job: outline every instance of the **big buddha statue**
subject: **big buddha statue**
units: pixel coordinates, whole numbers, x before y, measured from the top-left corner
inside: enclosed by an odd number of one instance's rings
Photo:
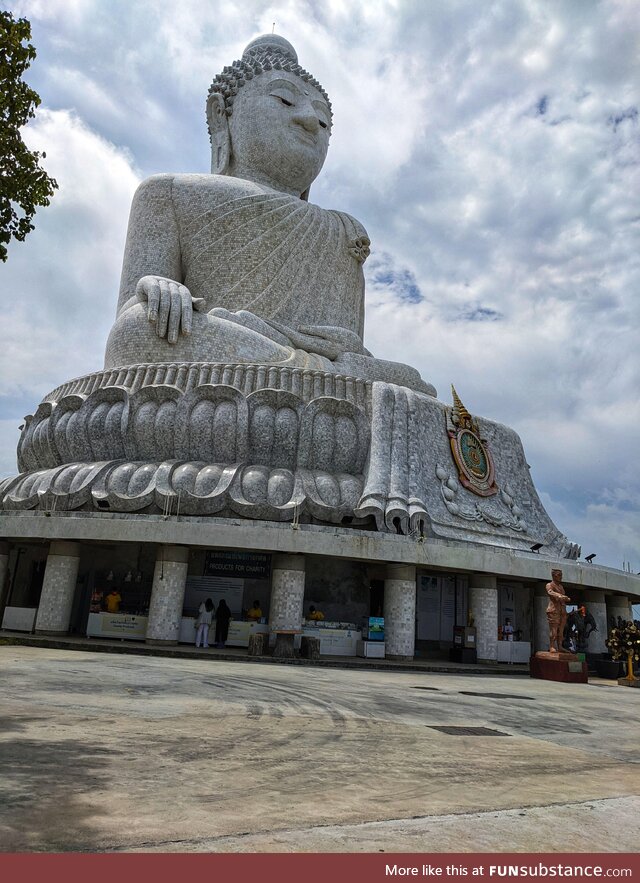
[[[454,390],[452,406],[437,401],[435,388],[409,366],[376,358],[364,348],[364,263],[371,247],[365,228],[347,213],[315,207],[309,200],[310,189],[326,158],[332,126],[332,108],[324,88],[300,66],[292,44],[273,33],[251,41],[240,58],[214,78],[206,103],[211,146],[211,174],[156,175],[140,184],[132,203],[115,323],[107,341],[104,370],[70,381],[52,391],[26,421],[18,449],[20,474],[0,485],[3,509],[48,509],[245,517],[275,521],[307,521],[526,549],[535,541],[569,558],[578,554],[550,521],[533,486],[519,438],[507,427],[472,416]]]
[[[207,102],[207,117],[212,147],[212,175],[158,175],[144,181],[134,197],[124,258],[117,319],[107,345],[105,367],[178,360],[182,362],[214,361],[264,364],[317,369],[333,373],[401,383],[435,395],[414,369],[373,358],[363,347],[364,285],[362,266],[369,253],[369,240],[363,225],[345,213],[324,210],[308,202],[309,191],[326,158],[332,126],[331,104],[321,85],[300,67],[292,45],[274,34],[250,42],[241,59],[214,79]]]

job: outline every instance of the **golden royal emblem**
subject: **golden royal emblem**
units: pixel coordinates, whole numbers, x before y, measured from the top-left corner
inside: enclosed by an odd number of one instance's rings
[[[447,413],[447,432],[449,436],[452,454],[457,469],[460,482],[467,489],[480,496],[490,496],[497,493],[498,488],[495,482],[494,464],[487,446],[486,440],[481,439],[478,423],[466,409],[452,384],[453,407]]]

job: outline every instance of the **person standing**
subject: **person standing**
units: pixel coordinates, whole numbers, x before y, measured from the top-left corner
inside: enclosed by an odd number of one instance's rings
[[[119,613],[122,598],[118,589],[113,587],[107,596],[105,600],[108,613],[113,614]]]
[[[218,648],[224,648],[227,639],[229,627],[229,623],[231,619],[231,612],[224,599],[221,599],[218,606],[216,615],[215,646]]]
[[[202,645],[206,650],[209,646],[208,639],[210,629],[214,615],[215,609],[214,605],[211,599],[207,598],[205,602],[201,603],[195,625],[197,630],[195,643],[196,649]]]

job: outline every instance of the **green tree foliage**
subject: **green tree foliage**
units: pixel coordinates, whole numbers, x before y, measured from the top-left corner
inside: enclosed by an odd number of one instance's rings
[[[31,30],[29,21],[23,18],[15,20],[10,12],[0,11],[0,260],[6,261],[8,244],[13,237],[21,242],[34,227],[31,222],[38,206],[46,206],[58,185],[39,165],[39,160],[46,154],[28,150],[19,131],[35,114],[35,109],[40,103],[39,95],[21,79],[36,54],[35,48],[30,44]]]

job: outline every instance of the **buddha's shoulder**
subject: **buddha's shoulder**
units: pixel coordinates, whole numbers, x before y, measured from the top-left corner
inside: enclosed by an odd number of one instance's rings
[[[367,247],[371,244],[366,230],[362,223],[352,216],[344,212],[336,210],[331,210],[331,214],[338,218],[343,226],[348,237],[352,240],[362,241],[363,247]]]
[[[135,194],[138,198],[163,196],[174,199],[189,197],[193,198],[199,195],[215,198],[218,194],[222,200],[232,194],[242,195],[246,194],[250,195],[257,187],[249,182],[226,176],[210,174],[180,174],[164,173],[154,175],[142,181]]]
[[[144,180],[139,186],[137,192],[137,198],[166,196],[177,202],[196,200],[200,198],[216,202],[225,202],[231,199],[279,195],[284,199],[295,200],[296,197],[279,194],[259,184],[244,179],[214,174],[169,174],[154,175]]]

